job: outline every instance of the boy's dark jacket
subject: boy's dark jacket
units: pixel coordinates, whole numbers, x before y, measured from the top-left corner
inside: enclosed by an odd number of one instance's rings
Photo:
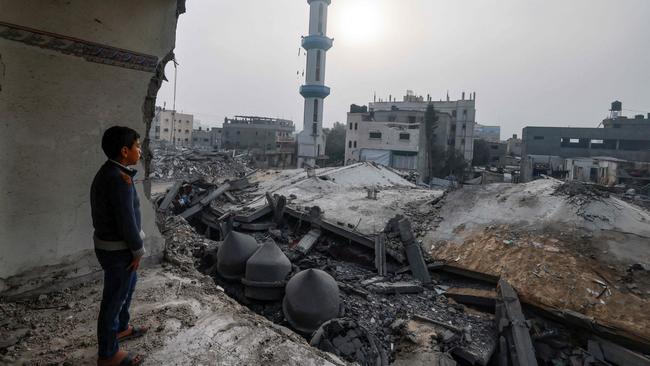
[[[123,166],[115,161],[109,160],[98,170],[91,187],[91,207],[94,230],[94,238],[95,248],[110,251],[129,249],[135,257],[141,257],[145,251],[143,245],[143,235],[141,228],[140,203],[134,186],[133,179],[137,171]]]

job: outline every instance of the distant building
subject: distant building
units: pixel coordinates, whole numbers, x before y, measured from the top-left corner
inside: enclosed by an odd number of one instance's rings
[[[633,186],[642,187],[650,184],[650,163],[644,162],[631,162],[621,159],[609,157],[593,157],[591,158],[569,158],[565,160],[565,169],[567,172],[567,180],[572,180],[595,183],[608,186],[613,186],[619,184],[625,184],[629,186]]]
[[[245,150],[253,157],[257,167],[263,168],[268,167],[276,167],[287,168],[296,164],[296,145],[294,136],[295,128],[293,122],[289,120],[250,116],[237,116],[231,119],[226,118],[223,125],[222,140],[222,147],[226,149]]]
[[[196,149],[205,150],[219,150],[221,146],[221,142],[222,128],[218,128],[216,127],[203,129],[199,125],[198,129],[193,130],[192,147]]]
[[[194,120],[193,115],[180,113],[172,110],[166,110],[160,107],[156,107],[154,116],[149,133],[149,138],[153,140],[158,140],[167,141],[176,145],[190,147],[192,144],[192,135]]]
[[[614,106],[617,102],[613,102],[611,117],[603,121],[603,128],[527,127],[523,129],[522,144],[521,178],[526,182],[541,174],[556,175],[564,178],[568,174],[564,163],[566,158],[580,158],[604,156],[635,162],[650,162],[650,119],[642,118],[628,119],[620,116],[620,106]]]
[[[506,150],[507,155],[512,156],[521,156],[522,150],[522,140],[518,138],[518,134],[513,134],[513,136],[506,141],[507,145],[507,152]]]
[[[453,147],[462,153],[468,161],[473,157],[473,135],[475,120],[475,101],[471,96],[457,101],[432,101],[430,97],[417,96],[408,90],[402,101],[394,101],[391,96],[388,102],[382,100],[369,103],[369,107],[352,106],[348,115],[346,131],[345,163],[349,164],[359,161],[374,161],[389,166],[402,169],[418,169],[418,159],[420,143],[420,126],[424,121],[425,112],[429,103],[433,104],[439,119],[434,135],[435,143],[444,150]]]
[[[500,142],[500,126],[487,126],[479,124],[476,124],[474,128],[474,134],[473,139],[481,139],[490,142]]]
[[[505,160],[507,153],[507,143],[503,142],[488,142],[489,151],[488,160],[488,165],[495,167],[502,167],[506,165]]]

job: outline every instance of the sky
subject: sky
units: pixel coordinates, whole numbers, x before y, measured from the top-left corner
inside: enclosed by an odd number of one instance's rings
[[[520,133],[524,126],[560,126],[595,127],[607,116],[611,101],[622,100],[625,115],[650,114],[650,0],[333,0],[329,9],[328,36],[334,38],[334,46],[327,54],[325,82],[333,91],[325,101],[324,127],[345,121],[350,104],[368,104],[375,95],[387,99],[390,95],[401,99],[408,89],[436,100],[444,98],[460,99],[462,92],[476,92],[477,123],[501,126],[501,139]],[[204,126],[220,126],[225,116],[252,115],[291,119],[302,130],[303,100],[297,90],[304,81],[305,57],[299,50],[301,36],[308,33],[309,8],[306,0],[188,0],[186,13],[179,17],[176,41],[177,75],[176,110],[194,114]],[[166,67],[167,78],[158,95],[158,104],[172,108],[174,68],[171,62]]]

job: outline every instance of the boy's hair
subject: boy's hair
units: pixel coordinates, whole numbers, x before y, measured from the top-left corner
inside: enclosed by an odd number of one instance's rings
[[[109,128],[104,132],[101,145],[104,152],[109,159],[115,159],[119,158],[122,147],[132,148],[133,145],[141,136],[134,130],[128,127],[120,126],[114,126]]]

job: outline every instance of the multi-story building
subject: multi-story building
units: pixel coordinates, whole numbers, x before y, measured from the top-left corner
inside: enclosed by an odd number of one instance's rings
[[[599,156],[604,156],[634,162],[650,162],[650,118],[638,117],[634,119],[630,119],[620,116],[620,102],[613,102],[612,107],[612,113],[610,117],[602,122],[604,128],[538,127],[527,127],[523,128],[522,145],[521,179],[526,182],[541,174],[566,176],[565,158],[583,158]]]
[[[199,125],[198,129],[193,130],[192,141],[192,147],[196,149],[205,150],[218,150],[221,145],[221,141],[222,129],[216,127],[203,129]]]
[[[193,115],[180,113],[173,110],[167,110],[160,107],[156,107],[154,118],[153,118],[149,134],[150,139],[167,141],[176,145],[190,147],[192,144],[192,135],[194,120]]]
[[[393,101],[391,96],[388,102],[380,101],[371,102],[368,107],[360,107],[353,105],[348,115],[346,134],[345,162],[348,164],[359,161],[370,160],[401,169],[417,169],[420,144],[420,130],[428,104],[432,103],[438,115],[437,127],[434,132],[434,144],[445,150],[452,147],[464,154],[466,160],[471,160],[473,156],[473,133],[475,122],[475,101],[473,95],[468,99],[463,98],[457,101],[431,101],[431,97],[416,96],[408,90],[402,101]]]
[[[512,138],[510,138],[506,141],[507,145],[507,148],[506,153],[510,156],[521,156],[522,148],[522,141],[518,136],[517,134],[513,134]]]
[[[224,148],[229,149],[246,150],[256,148],[270,150],[275,149],[279,140],[289,138],[293,138],[292,135],[295,130],[294,123],[290,120],[251,116],[236,116],[231,119],[227,118],[224,120],[222,138],[222,144]]]
[[[474,128],[474,139],[481,139],[486,141],[495,143],[500,141],[500,126],[488,126],[482,125],[477,123]]]
[[[252,158],[255,166],[262,168],[274,167],[287,168],[296,165],[296,144],[294,136],[295,127],[292,121],[288,120],[262,117],[242,116],[237,116],[231,119],[226,118],[223,125],[222,140],[222,147],[226,149],[246,150]]]

